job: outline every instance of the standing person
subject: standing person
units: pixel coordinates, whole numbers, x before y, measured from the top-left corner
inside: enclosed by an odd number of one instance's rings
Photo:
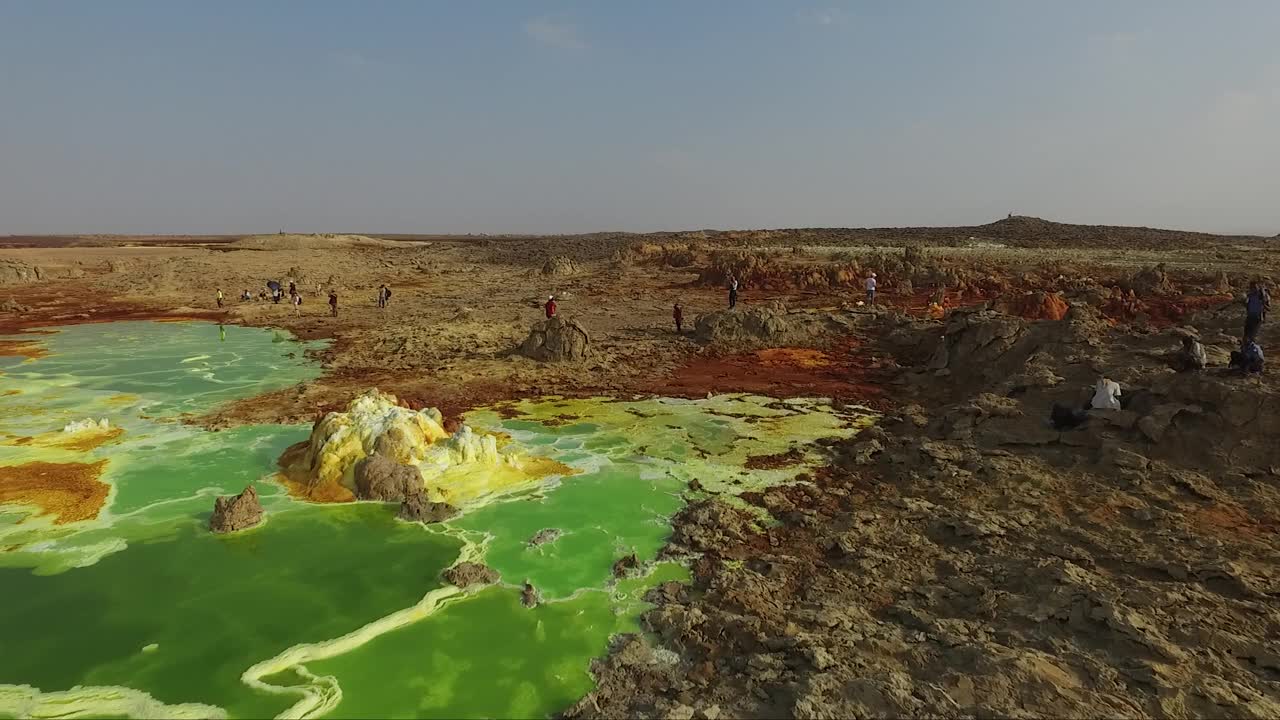
[[[732,309],[736,307],[738,297],[739,285],[736,276],[731,275],[729,280],[728,289],[728,294],[729,308]]]
[[[875,300],[877,288],[877,274],[873,272],[868,275],[865,282],[866,298],[867,305],[875,305]]]
[[[677,333],[678,334],[682,334],[682,327],[683,315],[681,306],[678,302],[673,305],[673,317]]]
[[[292,303],[296,314],[300,314],[300,306],[302,302],[302,298],[300,294],[295,293],[292,298]]]
[[[1261,287],[1257,280],[1251,282],[1249,291],[1246,297],[1246,317],[1244,334],[1247,339],[1254,339],[1269,308],[1270,300],[1269,294],[1265,288]]]
[[[216,295],[216,303],[218,308],[222,308],[224,305],[224,295],[222,290],[218,287]]]
[[[296,283],[294,281],[290,281],[289,286],[289,294],[291,298],[296,297],[297,293]]]
[[[338,313],[338,297],[335,291],[330,290],[328,301],[331,308],[331,317],[337,317]]]
[[[554,296],[552,294],[544,306],[546,319],[550,319],[554,317],[556,313],[557,307]]]

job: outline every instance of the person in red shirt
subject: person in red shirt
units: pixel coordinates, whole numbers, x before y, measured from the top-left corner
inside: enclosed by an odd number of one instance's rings
[[[549,319],[555,316],[557,307],[555,301],[554,296],[549,296],[548,300],[545,304],[545,310],[546,318]]]
[[[681,306],[679,303],[675,303],[673,307],[673,317],[677,332],[677,334],[682,334],[682,325],[683,315]]]

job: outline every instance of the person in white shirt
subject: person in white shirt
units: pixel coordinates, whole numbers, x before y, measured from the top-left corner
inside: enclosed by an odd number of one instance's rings
[[[1121,404],[1119,399],[1121,395],[1121,389],[1119,384],[1103,376],[1098,381],[1095,387],[1095,392],[1090,406],[1094,409],[1121,410]]]
[[[872,272],[866,279],[865,283],[866,293],[866,302],[869,304],[874,304],[877,287],[877,278],[876,273]]]

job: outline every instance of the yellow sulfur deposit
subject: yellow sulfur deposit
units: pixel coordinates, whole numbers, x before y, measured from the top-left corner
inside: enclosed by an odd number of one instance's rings
[[[572,474],[571,468],[545,458],[525,458],[517,447],[496,435],[477,432],[465,424],[452,436],[444,430],[440,412],[433,408],[417,411],[400,406],[395,396],[372,389],[355,398],[344,412],[329,413],[313,429],[309,441],[288,451],[282,461],[288,485],[315,500],[350,500],[356,463],[375,453],[419,469],[430,498],[457,504],[491,493],[513,489],[552,475]]]

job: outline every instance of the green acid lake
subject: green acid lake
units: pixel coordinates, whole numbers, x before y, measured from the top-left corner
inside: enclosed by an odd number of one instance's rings
[[[227,402],[315,379],[321,371],[305,352],[313,347],[276,331],[199,323],[130,322],[73,326],[13,337],[38,349],[27,357],[0,357],[0,677],[0,717],[545,717],[565,709],[593,687],[589,666],[616,633],[637,632],[647,590],[662,582],[688,580],[683,563],[655,560],[670,533],[670,519],[691,496],[689,481],[727,496],[791,481],[819,460],[813,440],[855,434],[872,416],[824,402],[732,395],[699,400],[533,399],[469,413],[465,421],[478,430],[507,433],[528,454],[554,458],[577,472],[479,506],[450,522],[429,526],[397,520],[394,505],[366,502],[322,506],[293,499],[272,479],[280,453],[309,435],[307,426],[266,425],[211,432],[180,422]],[[263,525],[232,535],[213,535],[206,527],[215,496],[238,492],[254,483],[267,513]],[[482,561],[502,574],[500,584],[466,594],[440,580],[441,571],[460,560]],[[778,470],[748,470],[748,458],[800,449],[805,461]],[[69,442],[63,426],[88,419],[108,421],[93,443]],[[82,517],[67,509],[86,487],[99,489],[100,510]],[[640,575],[615,580],[613,562],[634,552],[642,564]],[[63,469],[92,467],[98,480],[58,486]],[[539,588],[544,602],[530,610],[519,603],[525,580]],[[561,532],[554,541],[533,547],[527,540],[551,527]]]

